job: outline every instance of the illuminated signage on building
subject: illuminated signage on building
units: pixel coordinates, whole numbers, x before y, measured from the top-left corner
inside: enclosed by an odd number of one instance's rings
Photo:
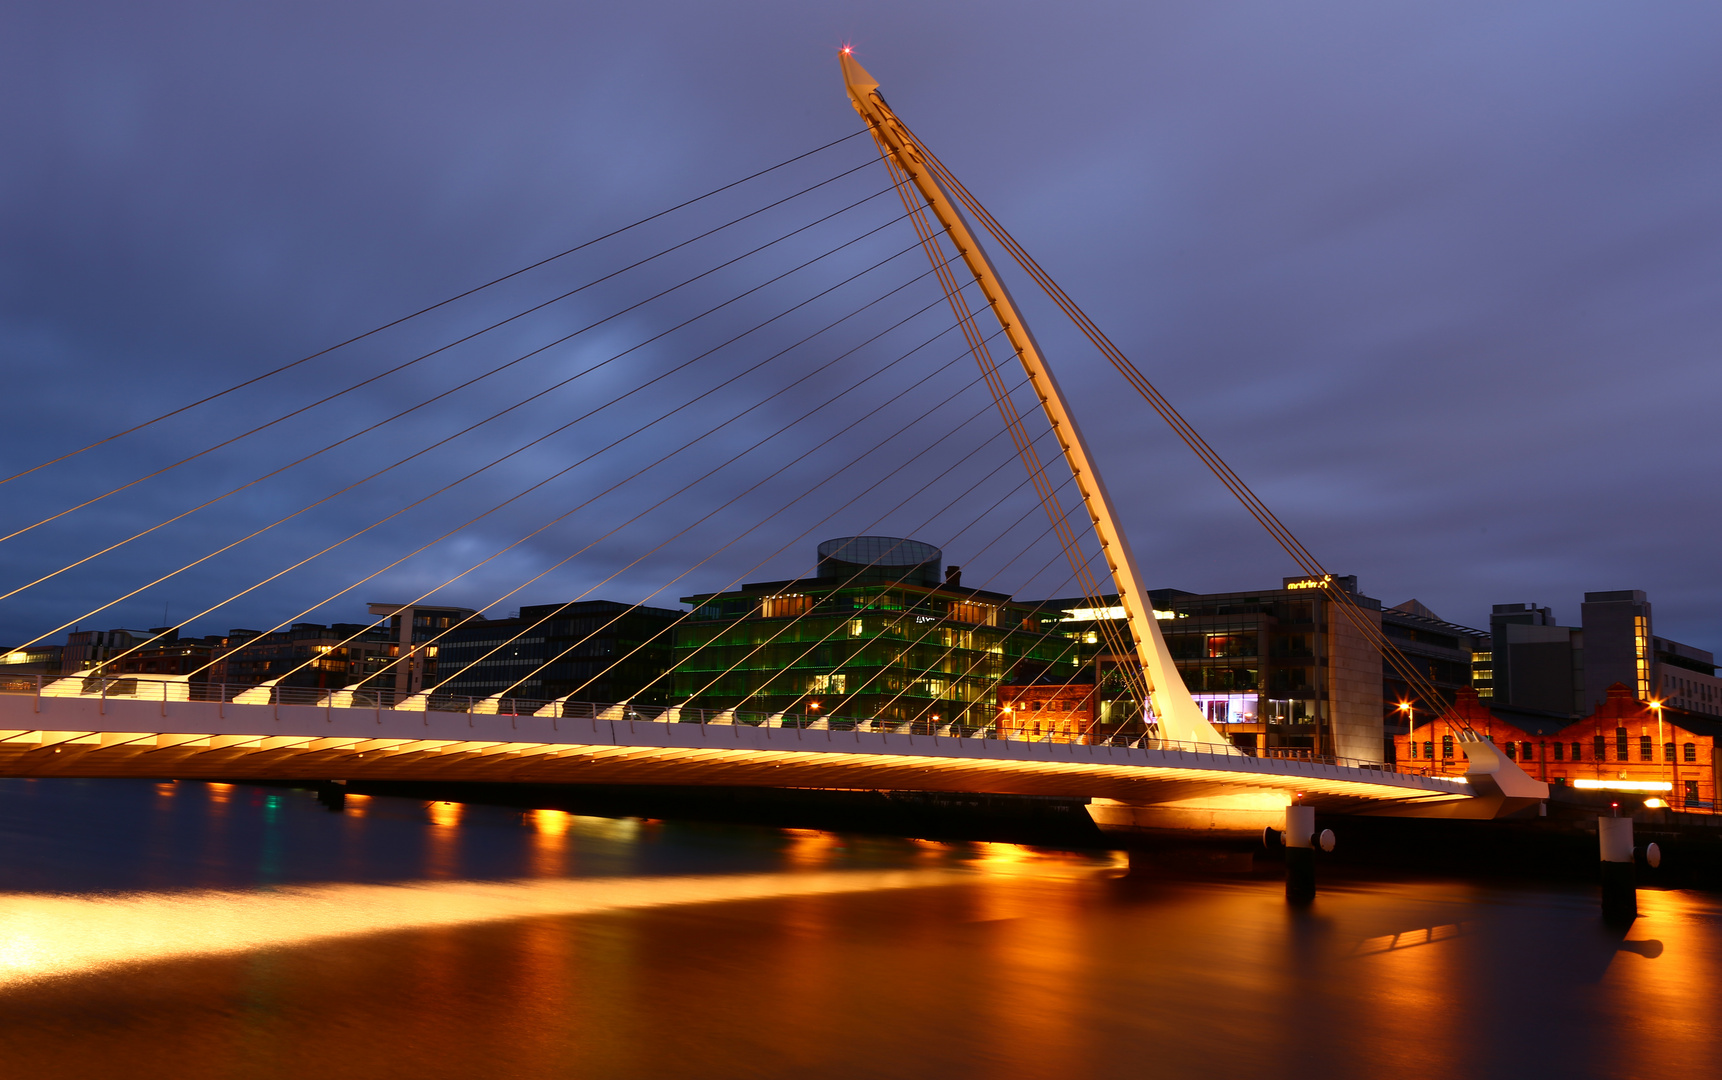
[[[1331,573],[1317,578],[1307,578],[1295,580],[1288,582],[1285,587],[1290,590],[1322,589],[1332,585],[1333,579]]]

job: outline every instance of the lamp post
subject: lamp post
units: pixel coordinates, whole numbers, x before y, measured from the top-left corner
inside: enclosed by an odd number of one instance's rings
[[[1408,753],[1411,758],[1416,759],[1415,727],[1414,720],[1414,706],[1412,702],[1402,700],[1396,704],[1397,710],[1405,716],[1408,727],[1407,736],[1407,743]]]
[[[1678,747],[1674,747],[1674,753],[1669,753],[1664,731],[1663,718],[1664,701],[1660,699],[1653,699],[1647,703],[1654,712],[1657,720],[1657,745],[1668,759],[1670,778],[1669,802],[1672,803],[1679,786],[1678,781]]]

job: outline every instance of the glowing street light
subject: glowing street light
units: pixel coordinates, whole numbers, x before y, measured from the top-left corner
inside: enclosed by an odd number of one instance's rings
[[[1409,753],[1412,758],[1416,758],[1414,710],[1414,702],[1402,700],[1396,704],[1397,710],[1405,717],[1408,725],[1407,738],[1407,745]]]

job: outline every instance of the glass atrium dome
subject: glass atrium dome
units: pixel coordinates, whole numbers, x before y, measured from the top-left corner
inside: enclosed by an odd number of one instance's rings
[[[888,580],[936,587],[941,584],[942,551],[932,545],[904,538],[877,536],[855,536],[826,540],[818,546],[818,576],[822,579],[852,579],[856,581]]]

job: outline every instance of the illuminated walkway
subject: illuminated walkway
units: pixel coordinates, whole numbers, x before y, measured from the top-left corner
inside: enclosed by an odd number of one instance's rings
[[[1251,757],[1218,746],[1120,746],[1005,740],[943,729],[876,731],[801,727],[795,718],[751,718],[664,710],[660,719],[629,719],[622,706],[578,707],[549,702],[527,715],[501,714],[488,698],[468,703],[471,711],[450,711],[410,699],[400,708],[342,706],[328,693],[322,705],[186,699],[186,684],[137,679],[126,696],[55,696],[52,690],[0,694],[0,775],[24,777],[161,777],[211,779],[369,780],[750,786],[983,792],[1114,799],[1139,805],[1165,805],[1253,795],[1282,806],[1295,794],[1328,811],[1353,812],[1472,801],[1471,787],[1464,779],[1418,776],[1338,763]]]

